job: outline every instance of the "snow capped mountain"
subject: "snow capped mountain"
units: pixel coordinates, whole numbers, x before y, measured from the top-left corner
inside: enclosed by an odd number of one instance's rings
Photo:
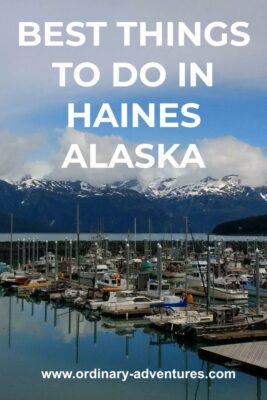
[[[245,191],[245,187],[241,185],[241,181],[237,175],[229,175],[220,179],[216,179],[209,177],[202,180],[198,183],[194,183],[186,185],[180,186],[178,179],[169,179],[163,180],[156,182],[151,183],[147,188],[146,193],[152,196],[167,197],[171,198],[172,197],[180,198],[183,197],[188,198],[188,197],[205,195],[209,194],[220,195],[233,195],[242,193]]]
[[[109,192],[117,192],[133,191],[138,193],[142,193],[148,197],[159,198],[185,198],[210,194],[223,196],[224,195],[234,195],[241,194],[248,190],[255,191],[255,189],[250,187],[242,186],[241,181],[237,175],[229,175],[219,179],[208,177],[197,183],[193,183],[186,185],[179,185],[179,179],[174,178],[164,179],[158,179],[150,183],[147,187],[143,187],[137,180],[118,181],[110,185],[93,186],[87,182],[75,181],[76,182],[68,181],[40,180],[28,177],[17,183],[13,183],[19,191],[39,189],[49,191],[66,192],[82,196],[95,194],[97,195],[106,194]],[[260,194],[264,200],[266,197],[267,185],[265,192]]]
[[[136,180],[119,181],[109,185],[93,186],[87,182],[77,181],[65,181],[43,180],[27,177],[16,183],[14,182],[0,181],[0,209],[3,216],[13,212],[25,231],[32,229],[34,221],[37,231],[70,232],[75,231],[76,222],[75,213],[77,196],[80,200],[81,218],[81,229],[88,232],[99,225],[99,221],[104,224],[106,232],[123,232],[132,231],[134,218],[138,219],[138,232],[144,232],[148,230],[148,219],[152,219],[153,232],[178,232],[183,231],[183,221],[186,214],[192,222],[192,228],[197,232],[210,232],[214,226],[222,222],[245,217],[267,213],[267,185],[255,188],[243,185],[238,176],[234,175],[229,175],[219,179],[208,177],[199,182],[186,185],[181,185],[178,178],[158,179],[143,187],[141,183]],[[0,220],[0,230],[7,229],[2,226]]]

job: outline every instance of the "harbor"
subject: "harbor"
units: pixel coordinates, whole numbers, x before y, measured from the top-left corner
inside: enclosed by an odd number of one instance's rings
[[[92,320],[78,311],[67,307],[56,308],[46,302],[33,302],[11,296],[0,298],[0,308],[1,322],[0,342],[2,358],[5,366],[2,370],[2,378],[5,382],[5,399],[10,400],[16,398],[32,398],[37,391],[39,399],[46,399],[53,395],[58,384],[59,395],[69,400],[79,394],[79,398],[87,398],[93,390],[95,398],[109,397],[113,399],[125,396],[130,399],[144,398],[149,390],[149,396],[159,400],[168,392],[168,398],[172,400],[177,399],[177,393],[185,399],[225,399],[225,392],[232,397],[244,396],[250,399],[264,400],[267,387],[266,380],[236,369],[236,379],[227,381],[227,386],[224,379],[204,380],[152,380],[138,381],[130,380],[123,384],[119,381],[99,380],[49,380],[43,381],[40,376],[40,370],[70,370],[74,371],[99,369],[112,370],[142,370],[148,368],[153,371],[174,369],[182,372],[186,370],[203,371],[232,371],[234,367],[227,367],[198,357],[198,345],[194,343],[179,343],[174,337],[153,330],[148,324],[141,320],[114,320],[106,318]],[[13,383],[16,376],[16,384]]]
[[[116,368],[168,370],[172,368],[180,369],[237,371],[237,379],[228,392],[236,396],[235,387],[239,381],[246,388],[247,381],[255,381],[246,390],[252,391],[251,398],[263,399],[262,394],[266,385],[265,347],[267,342],[267,305],[265,293],[267,273],[267,249],[264,241],[222,242],[211,240],[196,240],[193,234],[188,233],[180,240],[153,241],[151,236],[142,241],[113,241],[100,234],[88,241],[80,240],[79,230],[75,241],[15,240],[12,233],[9,241],[0,244],[2,253],[0,310],[3,323],[1,340],[11,354],[14,350],[20,359],[21,366],[30,361],[33,356],[42,359],[43,369],[59,369]],[[176,397],[177,388],[184,390],[186,399],[197,398],[203,399],[209,393],[210,398],[220,399],[221,382],[217,381],[200,382],[189,383],[181,382],[170,382],[171,399]],[[240,360],[235,355],[243,345],[248,346],[246,360]],[[162,385],[150,381],[149,388],[160,398],[156,388]],[[229,342],[234,350],[229,356],[223,357]],[[40,377],[35,376],[35,384],[40,384]],[[82,383],[81,390],[86,390],[87,383]],[[109,383],[103,382],[108,394]],[[96,394],[99,383],[94,382]],[[64,387],[69,387],[69,382],[63,382]],[[20,348],[23,339],[26,348]],[[49,382],[47,391],[54,384]],[[128,388],[135,383],[127,382]],[[262,348],[262,356],[257,357],[252,354],[261,354]],[[137,390],[143,389],[141,383]],[[255,290],[247,290],[248,286]]]

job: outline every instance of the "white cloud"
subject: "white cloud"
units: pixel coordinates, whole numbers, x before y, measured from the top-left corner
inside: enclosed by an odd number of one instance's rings
[[[205,170],[192,165],[184,169],[175,169],[168,163],[164,169],[159,169],[155,167],[148,169],[129,169],[124,164],[118,165],[113,169],[82,169],[80,165],[72,164],[66,169],[62,169],[61,166],[71,144],[78,144],[85,159],[89,161],[89,145],[95,142],[97,149],[97,162],[109,162],[117,145],[121,143],[125,144],[132,160],[136,161],[135,150],[137,144],[125,141],[121,136],[101,136],[91,133],[84,133],[70,128],[60,133],[58,150],[43,160],[38,160],[39,149],[45,146],[47,138],[41,134],[37,134],[26,137],[17,136],[13,134],[1,133],[0,178],[4,179],[17,180],[28,173],[37,178],[43,178],[59,180],[83,180],[94,185],[109,184],[119,180],[137,179],[144,185],[158,178],[177,178],[180,185],[195,182],[208,176],[219,178],[231,174],[238,174],[244,185],[259,186],[267,183],[267,157],[260,148],[252,146],[232,136],[226,136],[200,140],[197,145],[206,166]],[[184,146],[177,157],[179,161],[186,148]],[[28,162],[29,154],[31,154],[32,160]],[[33,158],[35,152],[37,156]]]
[[[102,136],[102,137],[92,133],[84,133],[71,129],[67,129],[62,135],[60,139],[60,148],[57,154],[54,155],[51,162],[54,167],[53,171],[48,176],[54,178],[52,179],[73,180],[78,179],[89,182],[95,185],[98,185],[106,183],[112,183],[117,180],[133,179],[139,176],[137,170],[131,169],[127,169],[124,164],[113,169],[82,169],[80,165],[72,164],[66,169],[62,169],[61,166],[65,158],[71,144],[78,144],[86,161],[89,159],[89,145],[92,143],[96,144],[97,150],[97,162],[105,162],[110,161],[112,155],[116,147],[120,143],[126,143],[129,154],[133,157],[134,155],[134,144],[125,142],[124,139],[118,136]]]
[[[238,174],[244,185],[259,186],[265,184],[267,180],[267,157],[260,148],[252,146],[232,136],[226,136],[198,141],[198,148],[206,166],[205,170],[194,166],[189,166],[184,169],[175,169],[168,163],[164,169],[159,169],[155,167],[148,169],[130,169],[124,165],[119,165],[112,169],[83,169],[78,165],[72,164],[66,169],[62,169],[61,166],[71,144],[74,143],[79,145],[85,159],[89,161],[89,145],[95,142],[97,149],[97,162],[109,162],[116,147],[119,143],[124,143],[132,159],[136,161],[135,150],[136,144],[128,142],[118,136],[99,136],[92,133],[84,133],[70,128],[61,133],[58,151],[54,153],[46,160],[33,160],[24,164],[27,155],[39,146],[45,145],[43,136],[35,135],[28,139],[12,135],[6,135],[2,148],[2,156],[0,162],[0,174],[1,178],[17,179],[26,174],[30,174],[35,177],[40,178],[44,177],[59,180],[81,180],[89,182],[94,185],[99,185],[116,181],[136,178],[145,185],[157,178],[177,178],[180,184],[185,184],[198,181],[208,176],[219,178],[231,174]],[[181,160],[181,155],[185,150],[184,146],[177,158]]]
[[[29,167],[25,163],[28,157],[42,145],[45,140],[43,134],[37,134],[26,136],[19,136],[5,132],[0,134],[1,141],[0,162],[0,175],[2,179],[19,179],[24,175],[29,173]]]

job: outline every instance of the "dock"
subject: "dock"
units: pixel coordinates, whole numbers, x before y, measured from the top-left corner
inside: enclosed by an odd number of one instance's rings
[[[198,352],[199,356],[204,359],[219,363],[225,365],[227,362],[227,366],[231,367],[231,363],[239,369],[244,370],[262,377],[266,379],[267,377],[267,341],[260,341],[256,342],[241,343],[204,347],[200,348]]]
[[[250,330],[227,332],[209,334],[205,334],[202,339],[203,341],[211,344],[220,343],[236,343],[252,341],[258,341],[267,340],[267,329],[263,329],[259,330]]]

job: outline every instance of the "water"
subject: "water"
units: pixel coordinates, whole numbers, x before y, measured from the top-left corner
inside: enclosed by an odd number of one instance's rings
[[[170,370],[174,368],[178,370],[225,370],[224,367],[204,362],[198,357],[195,346],[185,346],[172,341],[150,330],[148,326],[136,328],[118,322],[116,327],[108,328],[104,326],[103,321],[89,321],[80,313],[64,308],[55,310],[47,303],[34,304],[14,297],[1,297],[0,302],[0,347],[1,371],[0,378],[1,400],[51,399],[78,400],[82,399],[105,400],[134,399],[157,400],[200,399],[221,400],[242,398],[264,400],[267,392],[267,381],[237,371],[236,380],[200,380],[150,380],[121,382],[104,380],[93,381],[86,380],[44,381],[41,377],[40,370],[87,370],[98,368],[109,370],[142,370],[146,368],[153,370]]]
[[[111,241],[122,241],[126,240],[133,241],[143,241],[148,238],[152,241],[159,241],[163,240],[170,241],[180,241],[185,239],[185,235],[182,233],[140,233],[135,235],[132,233],[129,234],[125,233],[103,233],[100,237],[108,239]],[[76,240],[76,233],[13,233],[13,240],[28,240],[53,241]],[[253,242],[257,241],[260,242],[267,242],[267,236],[232,236],[214,235],[210,235],[210,241],[219,241],[232,242],[237,241],[244,242],[248,241]],[[80,240],[87,241],[96,240],[97,236],[96,234],[86,233],[80,233]],[[194,240],[205,241],[207,240],[207,233],[193,233]],[[5,242],[10,240],[10,233],[0,233],[0,242]],[[188,240],[191,241],[191,233],[188,237]]]

